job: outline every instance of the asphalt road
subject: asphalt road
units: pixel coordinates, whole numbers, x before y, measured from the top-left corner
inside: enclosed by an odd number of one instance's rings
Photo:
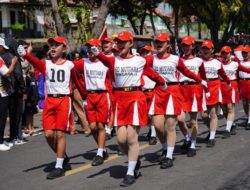
[[[204,139],[207,134],[207,130],[200,120],[199,125],[198,151],[195,157],[189,158],[180,153],[180,146],[182,143],[182,136],[179,130],[177,132],[177,142],[174,155],[175,159],[173,168],[162,170],[156,161],[157,159],[157,153],[161,148],[160,144],[149,146],[145,140],[147,128],[142,129],[139,137],[141,149],[140,154],[142,162],[141,172],[142,176],[128,189],[138,189],[149,190],[156,189],[162,190],[166,189],[171,190],[213,190],[217,189],[222,190],[230,190],[234,189],[241,190],[250,190],[250,131],[246,131],[241,125],[237,129],[237,135],[232,136],[228,139],[220,139],[225,128],[225,119],[221,119],[216,137],[216,146],[213,148],[206,148],[206,143]],[[67,168],[66,176],[55,180],[47,180],[46,176],[49,170],[54,166],[55,156],[48,147],[43,135],[28,138],[28,142],[23,145],[16,146],[11,150],[7,152],[0,152],[0,190],[52,190],[88,190],[123,189],[119,185],[126,173],[127,156],[116,156],[116,138],[107,141],[107,147],[111,157],[103,165],[95,167],[91,167],[91,161],[96,152],[96,146],[92,137],[86,137],[82,134],[71,135],[67,135],[67,153],[71,159],[70,164]],[[241,105],[237,105],[237,118],[241,118],[244,114]],[[36,126],[41,127],[41,119],[36,115]],[[238,120],[237,123],[241,124],[243,120]]]

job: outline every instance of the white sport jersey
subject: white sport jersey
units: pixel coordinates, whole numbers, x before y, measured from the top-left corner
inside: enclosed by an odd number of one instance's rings
[[[49,94],[70,94],[72,93],[71,80],[71,71],[74,66],[74,64],[70,61],[66,60],[63,64],[58,65],[51,62],[53,61],[49,60],[46,60],[46,71],[45,83],[48,95]]]
[[[115,68],[114,75],[115,82],[114,80],[113,85],[115,88],[130,87],[137,87],[141,86],[141,82],[143,70],[146,63],[146,60],[143,58],[139,56],[134,56],[131,58],[129,58],[125,59],[118,56],[116,58],[115,56],[115,61],[114,70]]]
[[[86,90],[106,90],[105,81],[108,69],[106,66],[105,67],[101,61],[96,62],[92,62],[88,59],[85,59],[84,66],[84,74],[86,86]]]
[[[213,79],[218,78],[218,72],[221,68],[222,67],[222,63],[218,60],[216,59],[212,59],[207,61],[203,60],[203,62],[205,69],[207,79]]]
[[[238,62],[232,61],[228,64],[222,64],[223,68],[225,71],[230,80],[235,80],[236,78],[237,71],[239,66]]]
[[[242,51],[234,51],[235,56],[242,62],[243,60]]]
[[[203,60],[197,57],[193,57],[195,58],[187,59],[183,59],[184,65],[190,70],[197,75],[199,73],[199,69],[203,62]],[[194,82],[196,81],[187,77],[181,73],[180,74],[179,81],[181,82],[185,81]]]
[[[148,89],[153,89],[155,86],[157,84],[148,77],[144,75],[143,74],[144,86],[142,88],[143,90]]]
[[[241,79],[248,78],[249,80],[250,76],[250,73],[242,72],[244,71],[239,71],[239,78],[243,78]],[[241,65],[245,67],[250,68],[250,61],[243,61],[242,60]]]
[[[156,56],[158,55],[154,55],[154,58],[152,67],[154,71],[155,71],[163,77],[168,82],[178,82],[178,78],[177,77],[178,74],[177,69],[178,63],[180,58],[177,56],[170,54],[169,57],[168,57],[164,59],[160,59]]]

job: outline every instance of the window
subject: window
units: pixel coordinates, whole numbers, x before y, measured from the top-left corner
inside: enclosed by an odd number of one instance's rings
[[[0,32],[1,34],[3,30],[2,27],[2,12],[0,10]]]
[[[24,12],[19,11],[18,14],[18,22],[22,24],[25,24],[25,16]]]
[[[16,23],[16,16],[15,11],[10,11],[10,17],[11,25]]]

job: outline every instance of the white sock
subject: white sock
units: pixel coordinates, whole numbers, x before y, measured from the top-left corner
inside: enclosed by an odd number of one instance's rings
[[[63,164],[64,158],[58,158],[57,157],[56,162],[55,168],[63,168]]]
[[[167,151],[168,145],[167,147],[167,143],[163,143],[162,145],[162,149]]]
[[[111,129],[107,127],[107,129],[105,126],[106,133],[111,134]]]
[[[135,167],[137,163],[137,161],[128,161],[128,166],[127,175],[135,176],[134,175],[134,173]]]
[[[229,131],[230,132],[233,122],[234,121],[227,121],[226,127],[226,131]]]
[[[250,123],[250,115],[248,118],[248,123]]]
[[[156,131],[154,126],[152,124],[151,129],[151,137],[156,137]]]
[[[220,111],[219,115],[223,115],[223,110],[221,108]]]
[[[185,136],[186,141],[190,141],[191,140],[189,135],[188,134],[186,135]]]
[[[98,148],[97,153],[97,155],[101,156],[102,157],[103,157],[103,153],[104,149],[102,148]]]
[[[216,131],[210,131],[210,135],[209,139],[212,140],[210,139],[215,139],[215,137]]]
[[[174,147],[168,147],[167,149],[167,153],[166,157],[172,159],[173,157]]]
[[[197,148],[196,147],[196,140],[191,140],[191,144],[190,148],[193,149]]]

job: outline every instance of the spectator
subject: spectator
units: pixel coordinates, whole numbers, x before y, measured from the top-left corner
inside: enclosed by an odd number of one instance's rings
[[[37,83],[34,72],[34,67],[31,66],[33,65],[29,65],[27,69],[26,78],[26,88],[25,107],[25,111],[24,111],[26,123],[27,132],[29,136],[31,136],[35,133],[33,129],[33,118],[34,114],[38,113],[37,105],[39,100],[38,90]]]

